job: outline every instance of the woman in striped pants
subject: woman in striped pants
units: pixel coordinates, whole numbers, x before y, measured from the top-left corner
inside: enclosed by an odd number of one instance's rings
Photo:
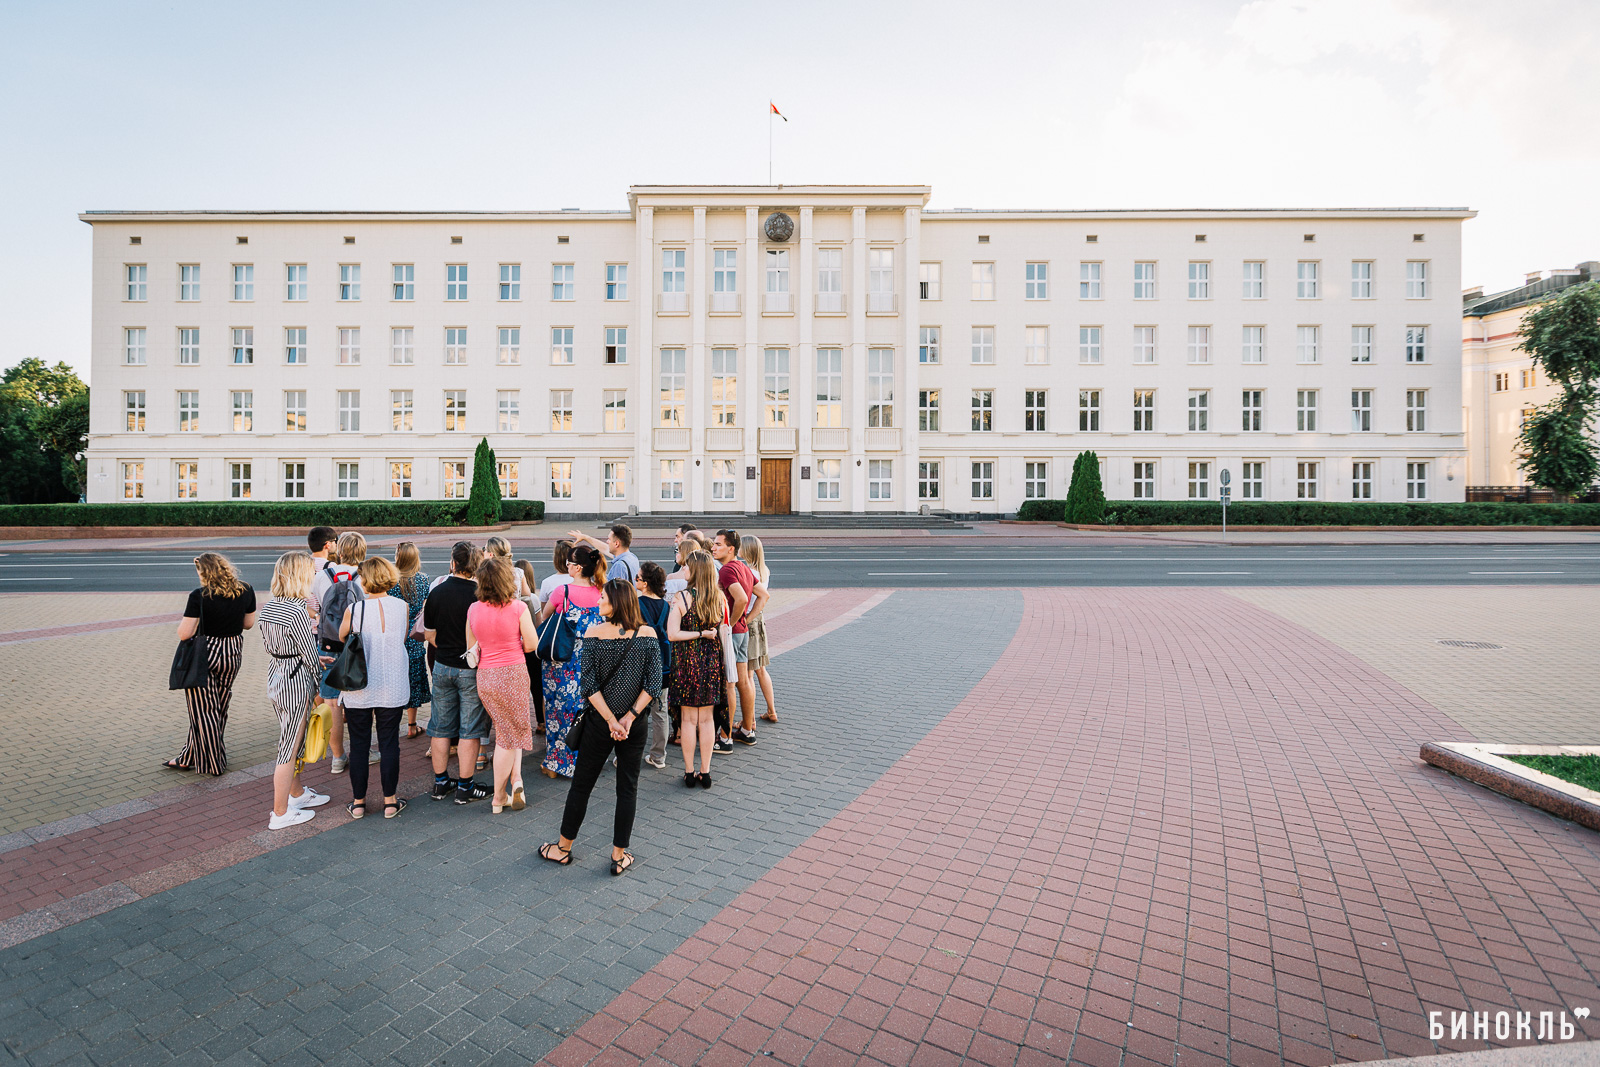
[[[227,764],[223,738],[232,689],[242,658],[242,631],[253,627],[256,619],[256,598],[252,587],[241,580],[229,560],[217,553],[204,553],[194,560],[201,586],[191,592],[178,629],[179,641],[186,640],[199,630],[205,637],[209,670],[206,686],[185,690],[189,721],[188,737],[183,752],[163,765],[174,770],[194,770],[211,775],[224,774]]]
[[[274,805],[268,828],[276,831],[311,819],[314,813],[311,809],[328,803],[329,797],[301,785],[298,765],[303,750],[308,713],[318,692],[320,669],[317,642],[307,602],[315,572],[312,556],[303,550],[283,554],[275,565],[271,586],[272,599],[261,609],[258,620],[265,650],[273,658],[268,670],[268,693],[278,716],[280,733],[274,779]]]

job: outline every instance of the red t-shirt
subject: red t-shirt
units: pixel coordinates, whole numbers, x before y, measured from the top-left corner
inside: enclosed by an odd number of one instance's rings
[[[731,587],[736,584],[743,588],[747,597],[746,612],[748,612],[756,579],[749,566],[736,559],[723,564],[718,573],[718,582],[727,600],[730,616],[736,609],[735,599],[731,595]],[[745,615],[732,620],[732,633],[737,634],[747,633],[748,628]]]

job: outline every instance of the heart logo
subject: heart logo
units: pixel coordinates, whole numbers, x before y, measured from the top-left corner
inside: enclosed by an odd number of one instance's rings
[[[1590,1009],[1587,1007],[1578,1007],[1573,1009],[1573,1014],[1575,1018],[1582,1019],[1587,1018],[1590,1014]]]

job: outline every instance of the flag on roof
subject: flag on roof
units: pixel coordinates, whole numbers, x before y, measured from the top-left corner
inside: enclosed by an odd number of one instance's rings
[[[787,118],[779,111],[773,103],[769,100],[770,113],[777,116],[787,123]]]

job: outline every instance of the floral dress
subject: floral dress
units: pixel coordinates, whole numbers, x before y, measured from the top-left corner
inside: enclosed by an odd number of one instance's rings
[[[547,747],[543,762],[544,768],[563,777],[572,778],[578,755],[565,745],[564,738],[585,704],[581,689],[581,660],[582,636],[590,628],[604,621],[598,608],[599,589],[575,583],[552,592],[552,599],[559,599],[562,611],[575,636],[572,657],[564,662],[542,662],[542,672],[545,701],[545,727]],[[567,596],[575,590],[582,599],[593,599],[593,606],[583,607]]]
[[[406,708],[419,708],[431,702],[428,666],[426,662],[426,644],[423,640],[410,638],[409,634],[423,608],[430,587],[430,578],[425,572],[419,572],[411,577],[409,597],[403,592],[404,580],[390,591],[389,595],[407,602],[407,637],[405,644],[409,670],[409,695]]]

